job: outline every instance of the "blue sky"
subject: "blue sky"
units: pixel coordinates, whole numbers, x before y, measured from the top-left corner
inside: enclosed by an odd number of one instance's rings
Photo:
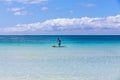
[[[85,35],[90,34],[115,34],[119,35],[120,33],[120,0],[0,0],[0,34],[36,34],[40,35],[47,34],[61,34],[59,35],[66,34],[76,34],[80,35],[85,34]]]

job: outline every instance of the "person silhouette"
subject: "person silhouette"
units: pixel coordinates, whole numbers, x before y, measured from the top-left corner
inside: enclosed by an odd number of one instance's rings
[[[61,41],[58,37],[58,47],[62,46],[61,45]]]

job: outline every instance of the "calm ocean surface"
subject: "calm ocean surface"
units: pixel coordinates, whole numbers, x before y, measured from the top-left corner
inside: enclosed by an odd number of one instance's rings
[[[69,36],[60,36],[56,35],[52,36],[37,36],[33,35],[25,36],[26,35],[20,36],[15,36],[10,35],[12,36],[0,36],[0,80],[120,80],[120,36],[111,36],[113,35],[107,36],[94,36],[86,36],[88,35],[80,36]],[[53,45],[57,46],[57,38],[60,38],[62,42],[62,46],[66,46],[62,48],[52,48]]]

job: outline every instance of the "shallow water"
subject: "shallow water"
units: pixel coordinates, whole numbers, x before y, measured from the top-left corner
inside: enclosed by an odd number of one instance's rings
[[[120,36],[4,36],[0,36],[0,79],[3,80],[118,80],[120,79],[119,75],[120,75]],[[62,48],[53,48],[50,46],[54,45],[57,45],[57,38],[59,37],[62,41],[62,45],[66,47]]]

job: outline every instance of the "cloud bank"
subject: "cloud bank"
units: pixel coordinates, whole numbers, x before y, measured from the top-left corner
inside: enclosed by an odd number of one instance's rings
[[[34,31],[67,31],[78,30],[76,31],[80,30],[78,31],[85,30],[110,30],[108,29],[116,30],[120,30],[120,15],[115,15],[117,16],[110,16],[102,18],[91,18],[87,17],[75,18],[70,19],[68,18],[61,18],[49,20],[47,20],[43,22],[39,22],[28,24],[17,24],[17,25],[12,27],[8,27],[0,28],[0,31],[3,32],[19,32]]]

